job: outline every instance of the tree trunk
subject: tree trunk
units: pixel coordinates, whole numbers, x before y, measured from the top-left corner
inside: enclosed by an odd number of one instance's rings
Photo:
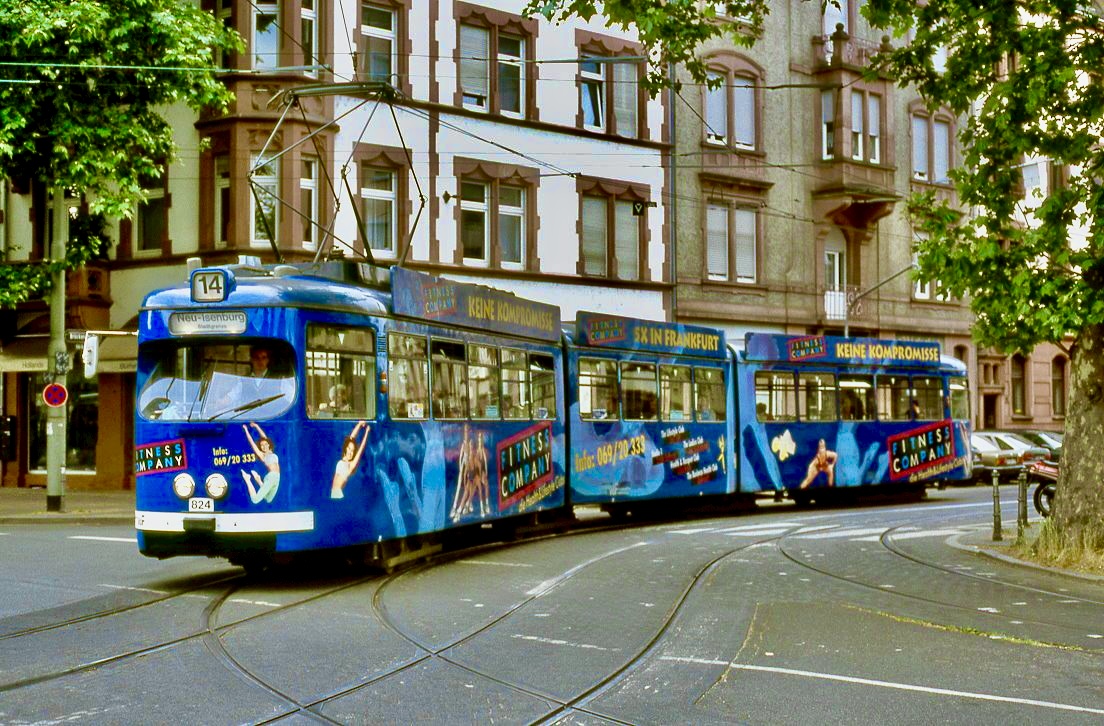
[[[1083,544],[1098,551],[1104,551],[1104,417],[1104,325],[1089,325],[1081,330],[1073,347],[1070,370],[1070,389],[1060,474],[1052,518],[1058,535],[1069,545]]]

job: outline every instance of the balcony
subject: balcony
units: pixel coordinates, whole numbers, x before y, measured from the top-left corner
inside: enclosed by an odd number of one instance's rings
[[[860,293],[859,286],[847,285],[840,289],[828,289],[823,291],[821,314],[822,319],[831,322],[862,321],[868,318],[864,299],[855,299]],[[849,313],[848,305],[853,305]]]
[[[830,35],[813,36],[814,68],[818,71],[839,67],[864,68],[872,65],[873,57],[879,52],[889,47],[888,36],[884,36],[880,42],[850,36],[842,30],[842,26],[837,26],[836,32]]]

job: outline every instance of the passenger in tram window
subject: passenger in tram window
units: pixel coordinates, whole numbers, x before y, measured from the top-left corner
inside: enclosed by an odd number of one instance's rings
[[[836,452],[828,450],[824,439],[819,439],[817,448],[817,452],[808,467],[807,474],[799,488],[804,489],[810,486],[817,478],[819,474],[824,473],[827,479],[827,486],[834,487],[834,479],[835,467],[838,457]]]
[[[913,398],[910,403],[909,412],[909,420],[916,421],[921,419],[921,413],[919,401],[917,399]]]
[[[336,464],[331,487],[330,498],[335,499],[340,499],[344,496],[343,491],[346,484],[357,468],[368,440],[371,427],[367,425],[366,421],[359,421],[354,427],[349,436],[344,439],[342,446],[342,456]],[[357,434],[363,427],[364,433],[358,445]]]
[[[256,456],[265,466],[267,470],[263,479],[253,470],[240,470],[248,489],[251,501],[255,504],[262,502],[271,503],[275,497],[280,481],[279,459],[274,450],[274,444],[257,423],[253,422],[242,426],[248,441]],[[255,441],[248,426],[256,428],[258,437]]]
[[[756,406],[757,419],[761,421],[768,421],[773,419],[768,412],[766,404],[762,402],[758,402]]]
[[[351,411],[352,409],[348,394],[348,387],[344,384],[340,383],[330,387],[329,391],[328,402],[321,407],[324,410],[336,413],[346,413]]]

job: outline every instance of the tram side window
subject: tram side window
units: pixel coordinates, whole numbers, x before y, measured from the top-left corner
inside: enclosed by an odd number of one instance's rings
[[[907,376],[881,375],[877,379],[877,398],[879,418],[882,420],[895,421],[909,420],[910,416],[909,411],[910,397],[909,382]]]
[[[873,376],[867,375],[844,375],[839,376],[840,418],[844,420],[866,421],[875,419],[877,409]]]
[[[554,419],[557,415],[556,392],[556,380],[553,356],[546,354],[531,353],[529,357],[531,383],[532,387],[532,417],[536,419]]]
[[[691,368],[687,366],[673,366],[661,365],[659,369],[660,391],[660,419],[667,421],[686,421],[691,419]]]
[[[617,374],[615,361],[596,359],[580,359],[578,389],[580,406],[579,410],[581,418],[585,420],[603,420],[619,418],[617,395]]]
[[[794,374],[790,372],[776,372],[762,371],[755,374],[755,394],[757,418],[760,421],[789,421],[796,420],[796,391]]]
[[[919,406],[914,418],[920,420],[943,420],[944,414],[942,379],[938,377],[912,377],[912,400]]]
[[[468,373],[469,399],[471,403],[471,417],[478,419],[500,419],[499,393],[500,390],[498,348],[486,345],[468,344]]]
[[[623,362],[621,366],[621,376],[623,417],[627,420],[656,420],[658,411],[656,368],[655,363],[633,362]]]
[[[530,388],[527,356],[525,352],[508,349],[501,350],[502,404],[502,413],[504,418],[512,420],[529,419],[529,394]]]
[[[831,373],[815,372],[803,372],[798,374],[801,394],[799,401],[800,405],[799,414],[802,420],[811,421],[835,421],[837,417],[837,392],[835,376]]]
[[[968,420],[970,417],[970,400],[968,382],[965,377],[951,377],[949,381],[951,417],[957,420]]]
[[[723,371],[715,368],[694,368],[696,411],[698,421],[723,421],[726,417],[726,397]]]
[[[432,404],[433,409],[432,414],[435,419],[458,419],[467,417],[468,400],[467,391],[467,365],[463,343],[440,340],[431,340],[431,350],[433,399]]]
[[[392,419],[425,419],[427,414],[428,370],[427,342],[424,337],[391,333],[388,339],[388,360],[389,412]]]
[[[307,406],[308,414],[314,418],[374,419],[376,415],[375,381],[376,377],[375,337],[371,329],[309,324],[307,329],[306,368]]]

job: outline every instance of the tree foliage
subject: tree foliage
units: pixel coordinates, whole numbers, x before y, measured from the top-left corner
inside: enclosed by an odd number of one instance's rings
[[[231,95],[214,73],[213,50],[239,51],[244,47],[239,36],[189,0],[6,0],[0,4],[0,177],[42,183],[53,189],[68,189],[87,198],[92,215],[85,226],[97,224],[95,215],[126,216],[143,197],[142,181],[158,175],[161,166],[175,156],[174,134],[163,113],[171,104],[184,103],[194,109],[225,109]],[[10,304],[42,292],[48,263],[3,272],[0,283],[9,285],[0,296],[0,303]],[[100,234],[74,234],[73,243],[77,248],[67,266],[95,255]]]

